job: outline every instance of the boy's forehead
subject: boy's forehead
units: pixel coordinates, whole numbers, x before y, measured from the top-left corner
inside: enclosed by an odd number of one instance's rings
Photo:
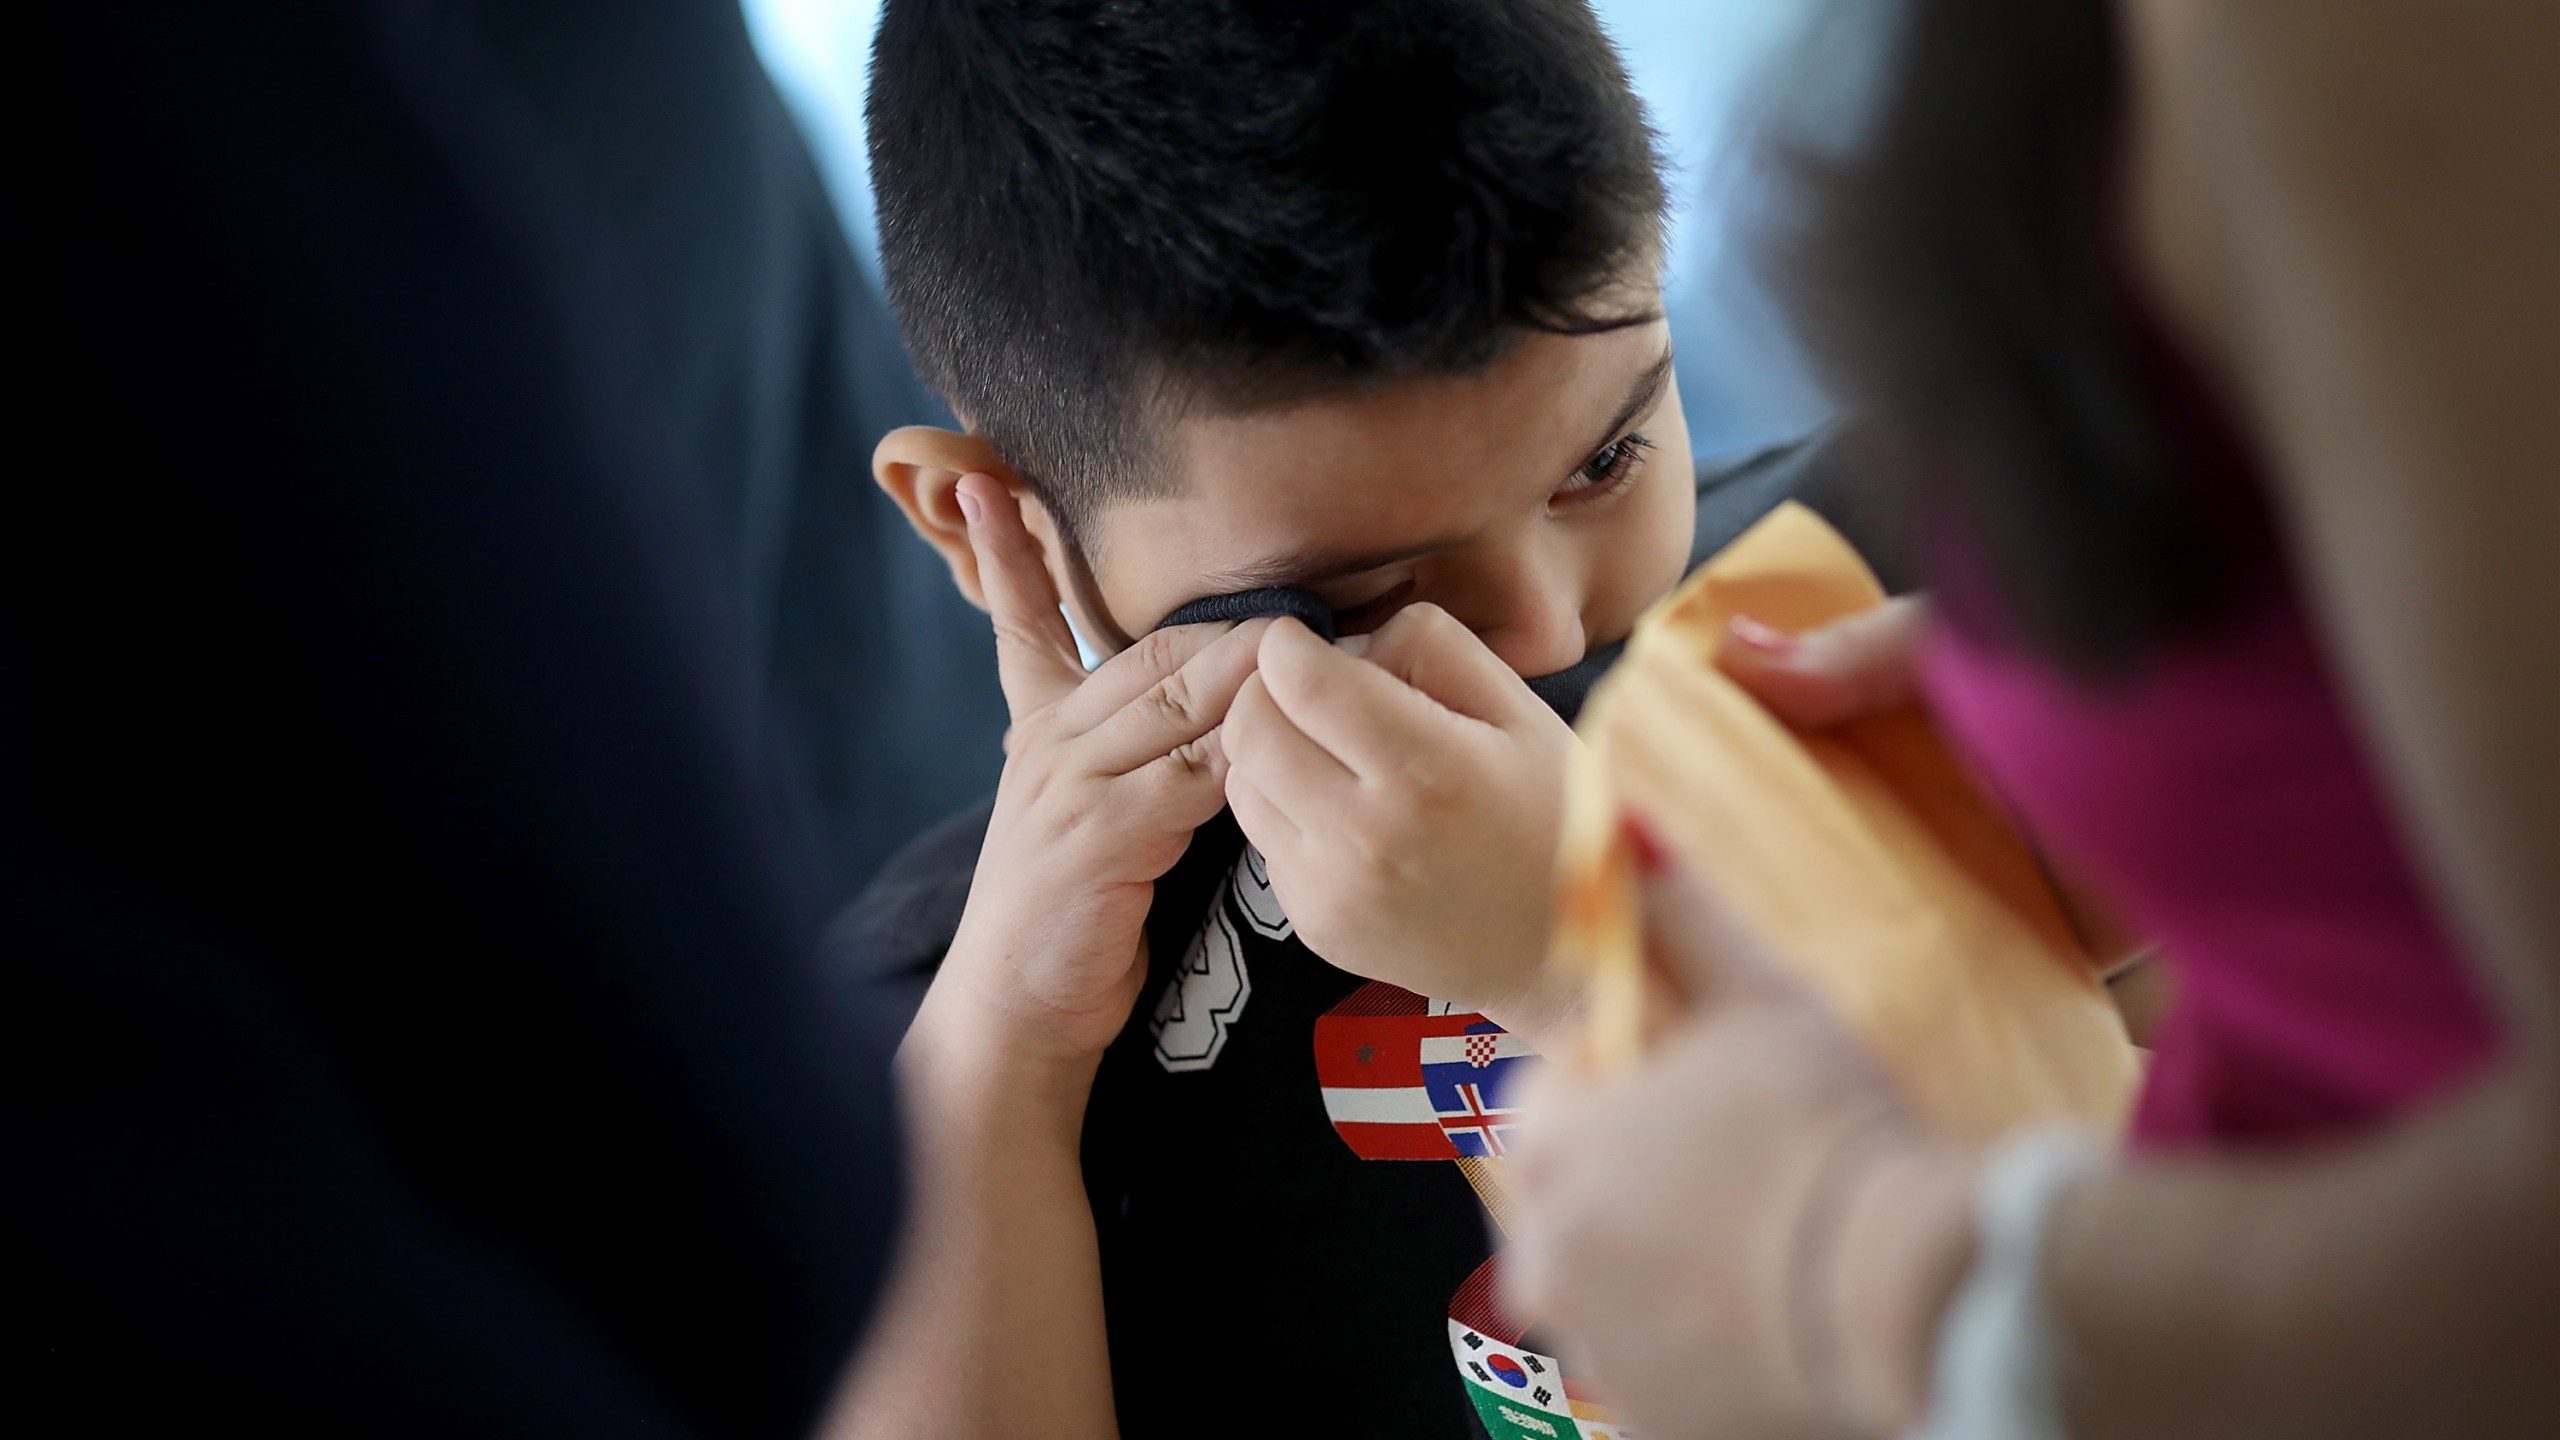
[[[1563,483],[1639,408],[1670,383],[1667,327],[1658,321],[1592,335],[1529,335],[1482,372],[1466,376],[1417,378],[1248,414],[1191,416],[1173,422],[1166,439],[1182,482],[1167,496],[1112,505],[1095,519],[1093,563],[1121,618],[1142,628],[1182,604],[1209,594],[1281,584],[1311,584],[1456,543]]]

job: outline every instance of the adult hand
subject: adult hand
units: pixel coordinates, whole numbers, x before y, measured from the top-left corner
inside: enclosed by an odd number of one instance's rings
[[[1800,730],[1821,730],[1903,708],[1918,700],[1918,655],[1932,617],[1926,596],[1899,596],[1878,607],[1799,634],[1788,634],[1744,615],[1731,621],[1717,651],[1716,664],[1781,720]],[[2168,1002],[2168,977],[2150,960],[2143,938],[2116,916],[2111,908],[2066,874],[2049,869],[2048,877],[2084,947],[2102,963],[2137,1043],[2144,1042]]]
[[[1473,1008],[1533,1038],[1553,1026],[1571,1000],[1542,966],[1566,765],[1577,742],[1570,729],[1472,632],[1437,606],[1419,603],[1401,610],[1375,633],[1331,648],[1295,621],[1276,624],[1262,638],[1259,672],[1242,686],[1225,730],[1228,799],[1244,831],[1265,857],[1276,894],[1302,941],[1336,967]]]
[[[1088,1068],[1121,1029],[1143,981],[1142,931],[1156,881],[1183,853],[1194,829],[1222,808],[1226,766],[1216,730],[1250,672],[1265,622],[1184,627],[1151,635],[1086,674],[1036,543],[1022,522],[1018,501],[990,476],[970,475],[959,482],[959,496],[997,641],[1000,680],[1013,718],[995,807],[961,924],[918,1023],[919,1032],[997,1044],[1014,1057],[1041,1057]]]
[[[1901,595],[1876,608],[1799,634],[1790,634],[1743,615],[1730,622],[1716,655],[1718,666],[1782,720],[1801,730],[1821,729],[1906,706],[1915,696],[1918,651],[1930,617],[1926,597]]]
[[[1910,1123],[1889,1083],[1827,1011],[1775,967],[1763,944],[1638,833],[1649,958],[1677,975],[1694,1008],[1633,1073],[1609,1082],[1553,1068],[1537,1084],[1513,1172],[1515,1217],[1504,1276],[1517,1309],[1562,1336],[1567,1357],[1651,1436],[1783,1437],[1893,1434],[1920,1415],[1930,1333],[1969,1257],[1971,1158],[1925,1137]]]

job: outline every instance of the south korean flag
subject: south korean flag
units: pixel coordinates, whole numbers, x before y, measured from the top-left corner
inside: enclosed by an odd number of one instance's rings
[[[1460,1289],[1449,1310],[1448,1329],[1453,1359],[1484,1427],[1493,1440],[1641,1440],[1637,1433],[1619,1423],[1613,1411],[1583,1386],[1568,1379],[1559,1359],[1524,1346],[1525,1330],[1501,1311],[1496,1292],[1498,1256],[1487,1260]]]

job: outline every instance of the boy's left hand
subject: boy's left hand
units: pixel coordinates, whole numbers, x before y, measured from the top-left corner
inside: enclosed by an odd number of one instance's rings
[[[1573,1004],[1571,988],[1556,982],[1543,967],[1566,770],[1576,739],[1569,727],[1466,627],[1434,605],[1402,609],[1374,634],[1330,646],[1294,620],[1275,623],[1261,642],[1257,674],[1246,682],[1225,720],[1226,797],[1246,835],[1263,855],[1277,897],[1308,948],[1343,970],[1467,1006],[1533,1039],[1556,1026]]]

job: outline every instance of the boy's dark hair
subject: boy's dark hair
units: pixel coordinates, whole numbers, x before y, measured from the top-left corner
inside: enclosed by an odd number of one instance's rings
[[[1663,194],[1653,137],[1611,45],[1583,0],[889,0],[876,38],[867,121],[888,294],[920,369],[1072,530],[1103,501],[1164,493],[1174,480],[1153,454],[1151,420],[1193,408],[1233,413],[1382,379],[1478,370],[1528,330],[1588,334],[1654,318],[1605,305],[1613,286],[1658,253]]]

